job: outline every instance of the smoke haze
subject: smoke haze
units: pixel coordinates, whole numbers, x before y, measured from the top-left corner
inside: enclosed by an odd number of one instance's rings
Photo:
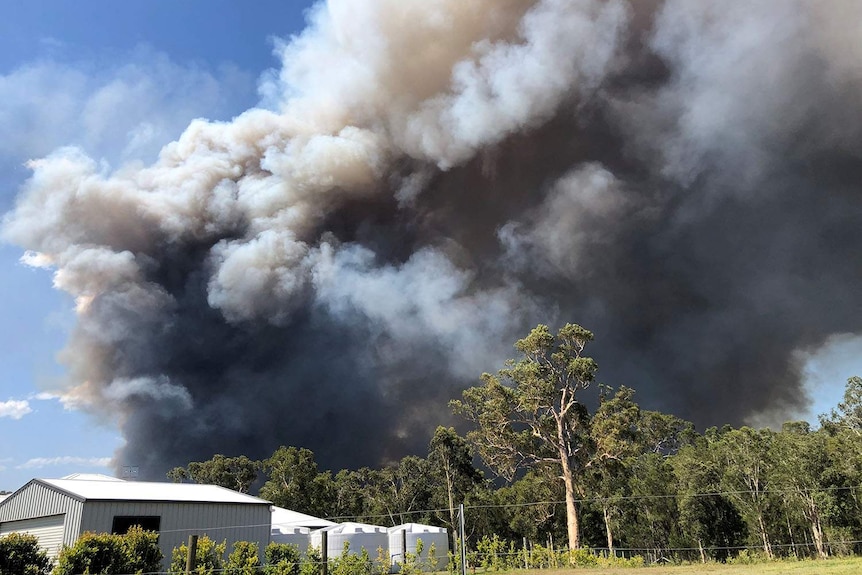
[[[276,45],[282,67],[260,79],[261,106],[225,123],[196,120],[149,165],[106,166],[77,148],[65,148],[30,163],[32,174],[3,227],[4,238],[26,249],[25,262],[53,270],[55,286],[77,299],[77,323],[62,357],[69,373],[65,397],[100,417],[117,417],[126,443],[116,463],[133,462],[154,479],[172,467],[220,453],[265,457],[281,444],[311,447],[325,468],[373,464],[424,449],[435,425],[451,421],[446,402],[513,354],[512,343],[538,323],[578,322],[594,332],[602,382],[635,387],[640,403],[707,425],[784,420],[807,407],[800,357],[837,335],[862,332],[862,267],[854,263],[862,246],[862,117],[862,7],[856,2],[737,1],[511,0],[332,0],[313,9],[305,33]]]

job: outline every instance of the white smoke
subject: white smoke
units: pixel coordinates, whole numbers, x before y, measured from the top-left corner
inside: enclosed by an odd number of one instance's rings
[[[636,203],[613,174],[599,165],[589,164],[572,171],[555,182],[542,202],[518,221],[509,222],[500,229],[499,236],[511,264],[521,269],[531,269],[547,277],[588,277],[590,270],[586,268],[584,261],[589,252],[600,252],[614,241],[615,222],[631,213]]]

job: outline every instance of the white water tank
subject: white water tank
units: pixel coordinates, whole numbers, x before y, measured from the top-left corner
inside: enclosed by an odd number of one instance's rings
[[[422,540],[422,551],[416,559],[423,569],[437,571],[445,568],[448,561],[449,542],[447,529],[439,527],[414,523],[409,523],[392,527],[388,529],[389,552],[392,565],[400,564],[404,561],[405,545],[407,554],[417,555],[418,541]],[[437,564],[432,565],[430,551],[433,544],[434,548],[433,560]]]
[[[360,523],[346,522],[314,531],[309,536],[311,546],[320,549],[322,545],[323,532],[327,537],[327,554],[329,559],[334,559],[340,556],[348,543],[348,554],[360,554],[363,548],[367,551],[369,557],[374,561],[378,556],[378,549],[382,549],[386,554],[388,545],[387,531],[385,527]]]
[[[305,554],[309,545],[309,541],[310,529],[306,527],[290,526],[278,526],[272,525],[270,542],[295,545],[301,554]]]

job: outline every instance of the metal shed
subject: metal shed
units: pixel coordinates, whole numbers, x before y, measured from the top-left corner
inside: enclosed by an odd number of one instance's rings
[[[159,532],[159,544],[164,557],[163,564],[166,569],[170,564],[172,549],[188,541],[189,535],[206,535],[219,542],[227,540],[229,551],[235,541],[250,541],[259,543],[261,557],[270,537],[270,502],[216,486],[208,485],[123,481],[114,479],[65,479],[33,479],[0,503],[0,535],[16,532],[28,532],[34,534],[52,558],[56,557],[63,545],[72,545],[83,532],[123,533],[134,524]]]

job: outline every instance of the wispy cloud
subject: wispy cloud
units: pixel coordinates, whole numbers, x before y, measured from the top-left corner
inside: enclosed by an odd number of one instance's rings
[[[110,466],[112,457],[93,457],[89,458],[70,456],[60,456],[49,458],[33,458],[15,467],[18,469],[32,469],[63,465],[75,465],[85,467],[97,467],[106,468]]]
[[[240,70],[228,67],[213,71],[196,66],[177,63],[164,54],[142,46],[131,53],[123,63],[101,66],[91,61],[70,63],[52,59],[29,62],[0,76],[0,98],[4,103],[0,113],[0,131],[6,135],[0,142],[0,159],[7,158],[17,163],[44,156],[59,146],[80,146],[94,157],[107,159],[112,164],[133,160],[152,161],[163,144],[177,137],[193,118],[227,119],[246,107],[255,94],[254,78]],[[42,43],[62,49],[55,39],[45,38]]]
[[[46,391],[30,395],[27,399],[34,400],[46,401],[53,400],[59,400],[62,396],[58,393]]]
[[[29,402],[25,400],[9,400],[4,402],[0,402],[0,418],[7,417],[17,420],[30,413],[33,411],[29,404]]]

